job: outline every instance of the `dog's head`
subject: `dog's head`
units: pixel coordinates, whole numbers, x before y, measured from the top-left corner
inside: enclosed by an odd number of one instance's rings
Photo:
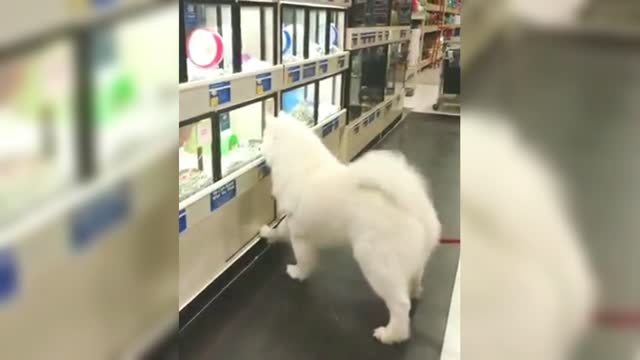
[[[278,117],[267,116],[261,149],[267,163],[270,165],[279,158],[295,151],[300,148],[299,142],[303,141],[309,131],[302,123],[289,115],[281,112]]]

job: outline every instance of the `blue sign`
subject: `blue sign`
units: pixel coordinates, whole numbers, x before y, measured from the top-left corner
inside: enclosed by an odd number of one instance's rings
[[[272,74],[270,73],[263,73],[265,74],[260,74],[256,76],[256,93],[257,95],[261,95],[264,93],[272,90]]]
[[[338,58],[338,67],[340,68],[344,68],[345,66],[346,61],[346,57],[344,56],[342,56]]]
[[[209,91],[210,107],[214,108],[220,105],[231,102],[231,91],[230,82],[226,82],[215,83],[209,85]]]
[[[110,230],[124,222],[128,217],[131,205],[129,184],[124,183],[109,190],[87,203],[80,206],[73,211],[71,218],[71,235],[72,247],[77,250],[81,250],[85,249]]]
[[[320,71],[322,74],[326,74],[328,71],[328,60],[322,60],[324,61],[320,61],[319,64]]]
[[[300,66],[294,66],[288,69],[288,82],[291,83],[296,82],[300,80]]]
[[[211,194],[210,207],[210,211],[214,211],[222,206],[231,200],[236,196],[236,183],[235,179],[230,182],[224,185],[217,189]]]
[[[13,249],[9,248],[0,250],[0,305],[5,303],[11,299],[17,292],[19,283],[19,276],[17,260]]]
[[[304,65],[303,70],[303,78],[305,79],[313,77],[316,75],[316,63],[311,63],[313,64],[308,64]]]
[[[200,22],[196,7],[194,4],[185,4],[185,13],[184,17],[185,21],[185,28],[188,30],[192,29],[198,26]]]
[[[103,10],[115,7],[117,5],[117,1],[113,0],[93,0],[93,2],[94,8],[98,9]]]
[[[323,138],[327,136],[333,132],[333,131],[338,129],[339,125],[339,118],[336,118],[331,121],[323,126],[322,132],[322,136]]]
[[[186,209],[184,209],[179,211],[179,233],[181,233],[185,231],[187,227],[187,218]]]

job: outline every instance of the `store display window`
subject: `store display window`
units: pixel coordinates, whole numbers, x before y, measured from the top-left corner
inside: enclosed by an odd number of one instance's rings
[[[316,124],[315,107],[315,95],[317,82],[316,82],[287,90],[282,93],[282,111],[287,114],[306,124],[311,127]]]
[[[319,122],[337,113],[342,109],[343,81],[343,74],[341,73],[334,76],[319,81],[319,93],[318,116]]]

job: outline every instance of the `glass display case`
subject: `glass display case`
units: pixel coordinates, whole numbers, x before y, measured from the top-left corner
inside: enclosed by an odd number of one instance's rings
[[[319,57],[328,54],[328,50],[327,48],[328,42],[327,29],[328,25],[327,18],[327,11],[322,9],[309,9],[309,54],[308,58],[311,59]]]
[[[305,44],[305,17],[308,11],[303,7],[288,5],[282,5],[282,27],[281,34],[282,56],[282,63],[287,63],[302,60],[306,57]]]
[[[169,57],[154,57],[150,54],[172,53],[177,51],[178,35],[169,25],[178,23],[174,8],[153,10],[95,30],[91,36],[90,56],[91,114],[95,136],[96,171],[105,172],[121,165],[123,160],[129,159],[132,153],[137,153],[152,143],[157,144],[159,138],[164,139],[171,134],[175,134],[175,122],[178,115],[178,106],[174,99],[175,89],[175,76],[165,69],[176,68],[177,59]],[[155,38],[163,41],[149,41]]]
[[[263,100],[247,104],[235,109],[216,114],[218,124],[220,144],[220,159],[221,176],[224,177],[246,165],[257,158],[261,155],[261,150],[262,136],[267,115],[276,116],[275,100],[272,96]]]
[[[349,12],[349,27],[355,28],[356,27],[364,27],[387,26],[390,24],[391,1],[387,0],[353,0],[351,8]]]
[[[181,31],[181,82],[213,79],[220,76],[243,71],[253,71],[265,68],[276,64],[277,53],[275,41],[276,15],[276,5],[271,3],[239,2],[224,2],[217,3],[205,0],[182,0],[180,25]]]
[[[315,58],[343,51],[344,47],[345,15],[345,10],[305,7],[284,4],[282,8],[282,31],[281,38],[283,63]]]
[[[74,114],[77,103],[75,96],[74,47],[69,39],[54,39],[43,45],[3,57],[0,62],[0,140],[0,224],[10,220],[39,200],[57,193],[76,179],[77,153],[74,146],[77,132],[76,121]]]
[[[387,73],[387,60],[388,46],[382,45],[356,50],[351,52],[351,71],[349,95],[349,118],[354,119],[378,104],[384,100],[386,83],[385,76],[380,76]]]
[[[345,25],[345,11],[341,10],[328,10],[329,24],[329,53],[332,54],[344,51]]]
[[[250,71],[259,70],[276,64],[277,52],[276,54],[275,33],[276,22],[275,11],[275,6],[261,5],[240,2],[241,36],[241,45],[242,43],[241,55],[242,71]]]
[[[387,63],[386,82],[385,95],[395,95],[401,92],[404,87],[408,63],[407,62],[409,43],[407,42],[400,43],[393,43],[389,45]]]
[[[182,0],[185,52],[184,56],[186,63],[187,80],[189,81],[209,79],[234,72],[233,59],[233,48],[232,5],[226,4],[214,4],[202,1]]]
[[[288,114],[311,127],[316,124],[315,94],[316,90],[317,82],[309,84],[283,91],[282,96],[282,111],[287,114]]]
[[[187,125],[181,125],[179,129],[179,202],[183,201],[214,183],[215,175],[215,157],[213,145],[213,119],[208,116]]]
[[[394,26],[398,26],[411,25],[412,5],[412,0],[391,0],[391,8],[390,25]]]
[[[343,72],[334,76],[319,81],[319,89],[318,120],[321,121],[340,111],[342,107]]]

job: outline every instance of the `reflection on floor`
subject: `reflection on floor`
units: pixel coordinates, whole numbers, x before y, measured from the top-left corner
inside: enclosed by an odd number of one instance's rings
[[[440,73],[440,68],[435,69],[426,69],[416,76],[415,84],[407,85],[414,89],[413,96],[409,96],[405,97],[405,106],[412,111],[418,113],[423,113],[449,115],[459,116],[460,112],[460,108],[455,106],[442,105],[436,112],[432,107],[437,101],[439,95]]]
[[[442,245],[435,251],[427,267],[424,280],[424,297],[412,308],[412,339],[407,343],[395,346],[380,345],[372,336],[372,329],[387,322],[387,312],[383,302],[374,295],[358,268],[348,248],[331,250],[323,254],[318,271],[304,283],[293,282],[285,273],[285,266],[292,261],[292,253],[288,245],[279,245],[271,248],[194,321],[180,335],[180,359],[254,359],[269,360],[306,359],[330,360],[377,359],[410,359],[421,360],[440,359],[459,253],[458,245]],[[406,154],[407,158],[429,177],[436,207],[443,223],[443,238],[459,238],[459,120],[451,117],[420,114],[411,114],[377,147],[398,149]]]

